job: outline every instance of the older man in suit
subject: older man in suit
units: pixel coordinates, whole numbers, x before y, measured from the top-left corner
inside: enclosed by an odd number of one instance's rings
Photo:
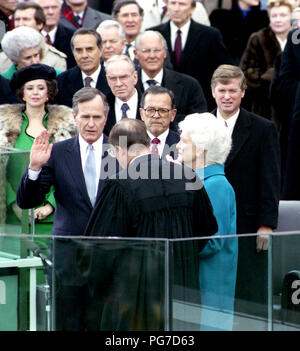
[[[89,218],[98,197],[104,175],[111,170],[112,174],[116,172],[117,168],[116,162],[107,163],[108,157],[106,148],[107,138],[103,133],[107,117],[108,107],[104,95],[95,88],[83,88],[74,95],[73,112],[79,135],[73,138],[54,144],[49,144],[49,134],[45,129],[35,140],[31,151],[29,167],[25,173],[20,184],[17,197],[18,205],[22,208],[32,208],[42,202],[50,187],[54,185],[56,206],[52,235],[57,236],[62,236],[66,238],[53,240],[53,264],[55,268],[55,276],[53,288],[55,302],[56,330],[90,330],[96,328],[97,308],[89,297],[85,279],[76,270],[76,259],[77,243],[67,237],[74,236],[79,236],[83,234]]]
[[[198,81],[190,76],[163,67],[167,54],[167,45],[165,39],[159,32],[151,31],[147,31],[138,35],[136,42],[136,57],[140,65],[138,72],[139,75],[137,87],[143,93],[149,86],[160,85],[167,88],[173,92],[175,97],[177,112],[174,122],[171,123],[171,128],[176,130],[178,122],[184,119],[185,115],[195,113],[207,112],[207,103],[202,89]]]
[[[75,0],[64,0],[61,10],[61,14],[60,23],[66,27],[75,30],[82,27],[87,28],[91,28],[96,29],[99,24],[103,21],[111,18],[111,16],[105,13],[97,11],[88,5],[88,0],[83,0],[79,2]]]
[[[105,133],[108,135],[112,127],[119,121],[124,118],[140,119],[139,104],[141,94],[137,90],[135,86],[137,82],[137,73],[134,64],[128,56],[124,55],[115,55],[106,62],[106,73],[107,81],[111,89],[111,93],[107,97],[110,108],[105,129]]]
[[[147,89],[142,96],[140,106],[140,111],[141,117],[145,124],[147,129],[147,132],[150,138],[150,148],[152,153],[159,155],[160,158],[165,159],[166,155],[170,155],[174,159],[176,159],[178,154],[176,146],[180,139],[179,133],[170,129],[170,124],[174,121],[176,114],[176,103],[174,95],[171,91],[166,88],[159,86],[154,86]]]
[[[72,37],[75,30],[67,28],[59,23],[60,18],[60,14],[62,2],[61,0],[35,0],[42,8],[45,14],[46,19],[46,23],[41,32],[45,38],[47,44],[52,45],[58,50],[66,54],[67,58],[67,69],[74,67],[76,64],[71,48],[70,42]]]
[[[233,147],[225,163],[225,175],[235,190],[237,207],[237,234],[257,233],[257,237],[251,237],[239,238],[239,253],[236,291],[237,309],[252,314],[259,314],[265,316],[267,304],[267,266],[268,234],[277,226],[278,208],[280,188],[280,158],[278,134],[274,123],[247,111],[240,106],[246,87],[244,74],[238,66],[222,65],[214,72],[212,79],[212,93],[217,105],[216,115],[227,127],[229,132],[232,136]]]
[[[106,95],[111,92],[106,79],[105,69],[100,63],[102,48],[102,40],[99,34],[93,29],[79,28],[74,34],[71,41],[71,46],[77,64],[78,65],[58,75],[57,80],[59,91],[56,98],[56,103],[72,107],[72,96],[80,89],[85,86],[90,86],[98,89]]]
[[[172,63],[176,71],[187,74],[198,80],[204,92],[208,105],[209,109],[213,108],[215,104],[211,96],[210,85],[210,80],[215,69],[221,64],[232,63],[232,60],[218,29],[200,24],[191,19],[192,14],[195,7],[195,0],[167,0],[167,6],[170,17],[170,21],[151,28],[150,29],[160,32],[166,40]]]
[[[140,32],[143,19],[143,10],[136,0],[120,0],[114,2],[112,13],[113,16],[121,25],[125,34],[126,44],[125,42],[124,54],[128,55],[133,61],[135,57],[134,55],[135,41],[137,36]]]

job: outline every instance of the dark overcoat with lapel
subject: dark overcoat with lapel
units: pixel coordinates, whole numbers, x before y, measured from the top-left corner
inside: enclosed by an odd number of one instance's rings
[[[300,47],[299,43],[300,37],[300,31],[298,27],[297,29],[290,31],[288,35],[286,44],[284,49],[282,53],[279,74],[275,86],[272,87],[276,92],[285,105],[289,106],[294,104],[295,95],[300,77]],[[289,113],[293,112],[293,107],[291,107]]]
[[[264,225],[275,229],[277,225],[279,196],[280,190],[280,156],[278,134],[274,123],[264,118],[260,117],[241,108],[232,135],[232,149],[225,163],[225,175],[236,193],[237,217],[237,234],[256,233],[259,227]],[[266,317],[267,295],[267,251],[256,252],[256,236],[239,238],[238,264],[236,290],[236,310],[242,312]]]
[[[291,126],[287,155],[286,170],[283,187],[283,199],[288,200],[300,200],[300,186],[299,182],[300,176],[300,137],[299,139],[300,131],[300,84],[298,84],[295,100],[295,106],[293,114],[293,118]]]
[[[60,24],[58,24],[54,42],[53,45],[55,48],[64,53],[67,55],[67,60],[66,58],[67,64],[67,69],[69,69],[77,65],[73,55],[71,48],[71,39],[75,31]]]
[[[164,68],[163,73],[162,86],[169,89],[174,93],[177,112],[175,119],[170,128],[176,128],[177,124],[184,119],[186,115],[194,113],[198,113],[207,112],[207,105],[205,96],[201,87],[198,81],[192,77],[169,69]],[[139,68],[138,72],[138,76],[137,89],[144,93],[144,87],[141,78],[141,71]]]
[[[54,143],[50,159],[42,170],[37,181],[31,181],[28,177],[28,169],[24,174],[19,187],[17,195],[17,199],[18,205],[22,208],[33,208],[41,204],[49,190],[50,186],[54,185],[54,193],[56,204],[52,234],[56,236],[62,236],[67,237],[83,235],[93,207],[90,201],[86,186],[82,167],[78,137],[79,136],[60,142]],[[76,267],[76,255],[77,245],[73,240],[67,238],[53,240],[53,251],[54,264],[56,275],[60,282],[66,285],[80,285],[84,283],[84,279],[77,274]],[[97,197],[98,198],[104,175],[116,173],[118,169],[115,159],[111,159],[104,147],[100,181],[99,181]],[[104,136],[103,144],[108,142],[107,136]]]
[[[181,56],[180,62],[178,67],[176,67],[175,60],[175,56],[172,50],[170,35],[170,21],[148,29],[159,31],[166,40],[172,63],[176,71],[187,74],[198,80],[202,88],[207,101],[209,110],[210,110],[216,105],[211,95],[210,81],[213,73],[218,66],[222,64],[232,64],[232,59],[224,43],[221,35],[218,29],[212,27],[206,26],[191,20],[190,26],[186,43]]]
[[[58,89],[58,93],[55,99],[55,103],[72,107],[72,99],[74,94],[84,86],[82,79],[82,73],[78,65],[64,72],[63,72],[57,76]],[[101,91],[105,95],[110,94],[110,89],[107,82],[105,70],[102,64],[100,73],[96,84],[96,88]]]
[[[178,151],[176,148],[176,144],[179,142],[180,138],[180,134],[170,129],[168,135],[166,139],[165,146],[162,153],[162,159],[166,159],[166,155],[170,155],[173,159],[177,159],[178,155]]]
[[[279,195],[280,191],[280,156],[278,135],[276,127],[274,123],[241,108],[232,135],[232,149],[225,163],[225,173],[228,180],[234,188],[236,194],[237,208],[237,233],[254,233],[262,225],[276,228],[277,224]]]
[[[242,12],[238,6],[237,1],[233,0],[231,9],[216,9],[210,14],[209,18],[212,26],[219,29],[223,37],[225,43],[234,61],[234,64],[239,65],[241,57],[247,45],[248,40],[251,34],[269,25],[269,20],[267,10],[261,10],[260,6],[252,6],[250,10],[245,17],[244,17]]]

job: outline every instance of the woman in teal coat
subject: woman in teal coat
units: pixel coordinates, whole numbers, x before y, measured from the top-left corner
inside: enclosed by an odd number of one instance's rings
[[[224,125],[209,113],[188,115],[178,126],[182,132],[180,141],[177,146],[179,156],[177,160],[191,167],[204,182],[204,186],[210,199],[218,225],[218,232],[209,240],[204,248],[200,253],[199,281],[201,298],[201,315],[200,330],[232,330],[234,309],[234,298],[236,278],[238,247],[236,232],[236,206],[234,190],[225,177],[224,164],[231,147],[231,138]]]

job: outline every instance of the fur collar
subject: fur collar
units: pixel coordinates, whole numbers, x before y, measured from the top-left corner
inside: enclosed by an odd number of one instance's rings
[[[47,127],[50,134],[50,142],[52,143],[67,139],[77,135],[77,128],[72,113],[72,109],[66,106],[60,105],[48,105],[47,107],[49,112],[47,120]],[[10,147],[14,147],[17,138],[20,133],[23,120],[21,113],[24,108],[24,104],[4,104],[0,106],[0,145]]]

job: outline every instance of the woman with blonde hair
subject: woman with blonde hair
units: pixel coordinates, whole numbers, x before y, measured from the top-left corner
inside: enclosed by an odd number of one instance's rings
[[[270,22],[269,26],[264,28],[257,32],[253,33],[249,39],[246,49],[241,60],[241,68],[246,76],[248,89],[250,107],[252,112],[266,118],[276,120],[275,111],[272,112],[269,94],[270,84],[274,69],[274,64],[284,49],[289,31],[291,30],[291,14],[293,10],[293,5],[291,0],[269,0],[267,4]]]

